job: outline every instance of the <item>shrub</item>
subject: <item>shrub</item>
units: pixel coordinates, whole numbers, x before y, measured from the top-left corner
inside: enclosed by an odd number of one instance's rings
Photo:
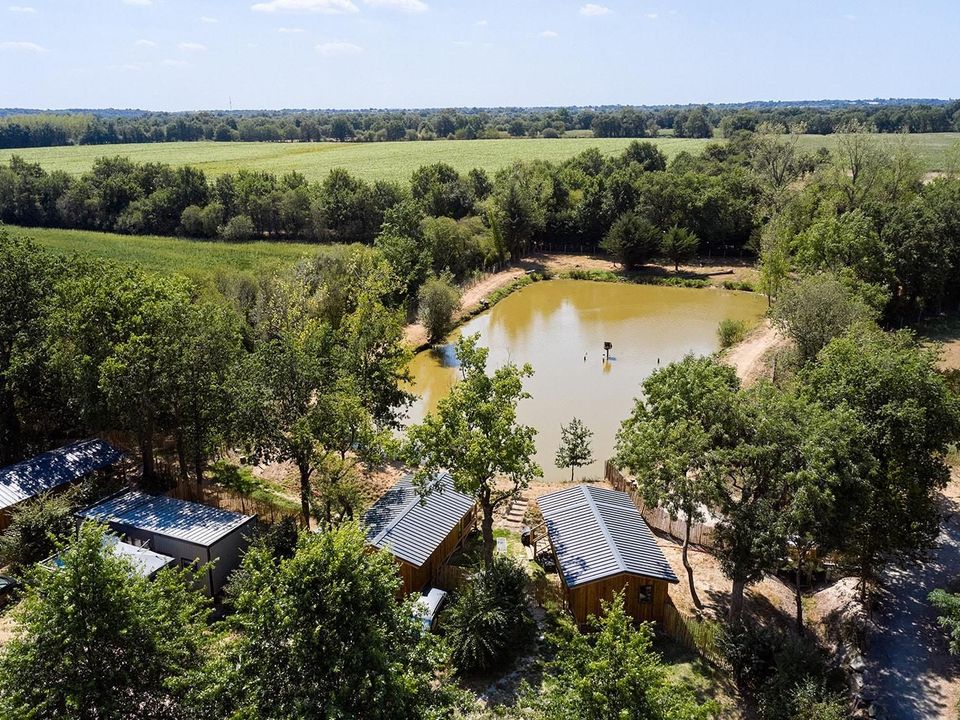
[[[491,569],[478,572],[458,593],[444,619],[446,638],[454,664],[460,673],[467,674],[492,670],[512,659],[520,648],[529,640],[533,627],[526,591],[528,579],[524,568],[516,562],[503,556],[496,556]]]
[[[740,342],[744,339],[747,331],[747,324],[745,321],[732,319],[728,318],[721,321],[717,331],[719,341],[722,349],[728,348]]]
[[[633,212],[627,212],[617,218],[603,239],[600,243],[600,248],[613,255],[616,261],[626,270],[630,270],[639,265],[645,264],[653,254],[659,250],[660,237],[659,232],[646,218]]]
[[[760,720],[794,720],[801,718],[812,720],[833,720],[832,711],[844,708],[843,697],[831,690],[840,683],[828,670],[824,655],[811,640],[764,626],[751,625],[728,628],[719,638],[718,647],[731,669],[734,679],[743,695],[756,706]],[[821,714],[808,714],[817,709]],[[842,712],[837,717],[846,717]]]
[[[231,218],[219,231],[221,239],[231,242],[238,242],[251,239],[255,233],[255,228],[251,219],[245,215],[238,215]]]
[[[736,290],[748,292],[754,292],[755,288],[753,284],[747,281],[724,280],[722,284],[722,288],[729,290]]]
[[[536,697],[531,697],[528,704],[540,707],[546,720],[577,718],[585,720],[604,720],[608,718],[648,718],[652,720],[703,720],[714,717],[718,708],[713,702],[699,705],[690,687],[672,680],[668,668],[653,648],[654,633],[650,624],[634,626],[623,608],[623,594],[618,594],[612,603],[605,604],[605,615],[600,619],[593,619],[595,633],[582,634],[570,623],[563,623],[560,634],[552,638],[556,645],[557,659],[549,665],[550,677]]]
[[[53,555],[59,541],[68,539],[74,526],[72,501],[70,493],[62,493],[57,495],[45,494],[15,508],[13,512],[10,526],[0,537],[0,565],[9,564],[18,572]]]
[[[460,290],[453,284],[449,274],[441,277],[431,277],[421,287],[418,294],[420,320],[426,328],[429,341],[435,343],[442,340],[453,327],[454,316],[460,304]]]

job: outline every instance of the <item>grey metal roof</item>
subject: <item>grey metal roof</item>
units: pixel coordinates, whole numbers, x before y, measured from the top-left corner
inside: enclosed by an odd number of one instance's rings
[[[367,528],[367,542],[371,545],[383,549],[389,549],[398,559],[420,568],[475,505],[474,499],[454,489],[450,474],[441,474],[436,479],[431,491],[422,502],[411,476],[405,477],[384,494],[364,516],[364,523]]]
[[[548,534],[567,587],[573,587],[623,573],[629,573],[678,583],[676,575],[664,556],[647,524],[626,493],[593,486],[579,485],[539,497],[537,502],[546,524]]]
[[[163,554],[157,553],[146,548],[137,546],[120,541],[117,537],[108,534],[104,536],[103,546],[116,556],[124,559],[131,564],[132,570],[143,577],[150,578],[161,569],[174,563],[174,558]],[[52,570],[58,570],[64,568],[64,562],[61,555],[57,554],[43,563]]]
[[[93,472],[112,465],[122,458],[122,454],[108,443],[99,439],[90,439],[72,443],[0,469],[0,509],[4,509],[42,493],[79,479]]]
[[[209,547],[252,519],[251,516],[163,496],[152,496],[136,491],[130,491],[107,499],[78,513],[80,517],[106,523],[117,529],[132,528],[185,541],[194,544]]]

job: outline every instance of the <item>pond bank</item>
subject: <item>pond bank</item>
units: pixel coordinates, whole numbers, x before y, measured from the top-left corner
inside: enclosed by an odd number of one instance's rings
[[[460,309],[454,323],[458,326],[490,307],[524,285],[523,277],[530,273],[538,273],[546,279],[567,278],[650,284],[678,285],[688,287],[710,287],[732,289],[744,289],[756,282],[757,272],[752,264],[735,260],[714,264],[707,262],[690,265],[681,265],[677,274],[670,266],[653,264],[636,273],[626,273],[608,258],[594,255],[540,253],[531,256],[509,268],[486,276],[463,289]],[[416,353],[429,348],[426,331],[422,324],[415,322],[405,326],[405,340]]]

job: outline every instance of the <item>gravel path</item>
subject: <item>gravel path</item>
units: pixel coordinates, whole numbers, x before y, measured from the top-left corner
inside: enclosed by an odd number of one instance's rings
[[[944,633],[937,623],[937,613],[927,600],[927,595],[936,588],[946,586],[960,571],[960,480],[955,473],[953,481],[944,492],[942,510],[945,516],[935,547],[930,550],[925,561],[889,570],[884,578],[887,592],[878,611],[878,631],[872,640],[868,655],[872,677],[873,696],[889,720],[920,720],[955,719],[960,685],[956,660],[949,654]]]

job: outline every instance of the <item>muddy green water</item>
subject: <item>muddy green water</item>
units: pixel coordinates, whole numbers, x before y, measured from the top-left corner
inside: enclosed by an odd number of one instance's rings
[[[489,368],[510,361],[520,364],[530,362],[536,373],[525,385],[533,397],[520,403],[520,420],[537,428],[537,459],[548,483],[569,479],[569,470],[558,470],[553,463],[560,436],[560,427],[576,415],[594,431],[593,448],[594,464],[578,472],[577,478],[602,476],[603,461],[612,455],[618,425],[630,412],[643,380],[659,366],[682,358],[686,353],[709,354],[718,349],[717,326],[725,317],[752,321],[762,316],[766,305],[761,295],[712,289],[694,289],[570,280],[556,280],[531,284],[466,323],[457,333],[481,333],[481,343],[490,349]],[[447,393],[458,376],[451,344],[438,349],[418,354],[412,363],[413,390],[420,398],[410,410],[410,422],[418,422]],[[604,341],[613,343],[609,362],[603,362]]]

